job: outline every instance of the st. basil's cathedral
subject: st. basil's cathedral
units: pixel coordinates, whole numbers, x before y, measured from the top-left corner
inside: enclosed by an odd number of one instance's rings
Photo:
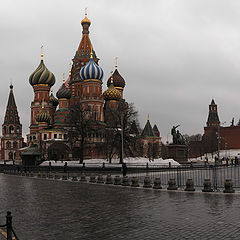
[[[84,159],[102,158],[106,158],[106,153],[103,147],[105,141],[106,129],[109,129],[108,116],[108,112],[113,112],[118,110],[119,105],[128,105],[124,98],[125,81],[118,71],[116,63],[115,70],[107,81],[107,90],[102,93],[103,76],[104,76],[102,68],[98,64],[99,60],[93,47],[89,37],[89,28],[91,23],[85,12],[85,18],[81,21],[82,29],[82,37],[79,46],[73,59],[73,63],[69,70],[69,75],[66,82],[63,75],[63,82],[55,97],[51,89],[56,81],[54,74],[45,66],[43,52],[41,47],[41,60],[39,65],[35,71],[29,76],[29,82],[33,89],[34,94],[34,98],[31,104],[30,131],[27,135],[27,143],[25,148],[22,135],[22,127],[13,93],[13,85],[10,86],[10,92],[4,122],[2,126],[1,151],[1,160],[19,160],[21,155],[22,160],[30,162],[42,159],[55,160],[71,160],[77,158],[79,149],[81,146],[81,140],[73,142],[70,132],[74,131],[73,121],[71,112],[73,108],[83,112],[90,109],[93,119],[91,131],[86,134],[86,143],[83,150]],[[152,129],[149,118],[143,130],[140,134],[133,119],[131,124],[130,135],[138,136],[138,140],[142,145],[142,155],[146,157],[148,150],[149,143],[157,145],[157,156],[161,156],[161,140],[160,133],[156,125]]]

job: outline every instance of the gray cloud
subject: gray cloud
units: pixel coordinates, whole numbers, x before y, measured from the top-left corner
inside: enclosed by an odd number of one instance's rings
[[[24,132],[27,134],[30,116],[30,106],[33,96],[33,91],[28,82],[28,77],[38,66],[40,59],[40,45],[44,44],[44,55],[46,66],[55,74],[57,81],[54,87],[55,92],[61,84],[62,72],[68,73],[68,66],[76,51],[81,38],[81,27],[80,22],[84,16],[84,8],[88,6],[88,15],[92,22],[90,29],[90,37],[105,73],[104,90],[106,86],[106,82],[114,65],[114,57],[119,56],[119,71],[126,80],[125,98],[130,102],[134,102],[136,107],[139,111],[141,125],[144,126],[148,112],[152,123],[157,122],[162,135],[166,137],[172,125],[177,123],[181,124],[181,132],[190,134],[202,132],[207,118],[209,102],[214,98],[219,107],[220,120],[230,122],[232,117],[239,118],[239,103],[240,72],[239,68],[240,60],[240,2],[236,0],[229,1],[219,0],[194,0],[142,1],[132,0],[114,1],[110,0],[100,1],[79,1],[75,0],[65,1],[30,1],[25,0],[21,1],[12,0],[0,2],[0,31],[1,35],[0,56],[1,88],[0,117],[3,121],[8,94],[10,79],[14,82],[14,91]]]

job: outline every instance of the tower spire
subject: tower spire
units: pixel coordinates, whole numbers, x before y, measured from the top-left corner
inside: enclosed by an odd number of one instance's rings
[[[212,126],[216,127],[220,125],[220,122],[217,109],[217,105],[215,103],[214,99],[212,99],[211,104],[209,106],[209,113],[208,115],[207,126],[211,126],[212,128]]]

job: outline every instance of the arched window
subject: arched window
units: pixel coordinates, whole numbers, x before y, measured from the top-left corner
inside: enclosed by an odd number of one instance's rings
[[[18,144],[15,140],[13,143],[13,148],[16,149],[18,148]]]
[[[20,134],[20,127],[18,125],[16,130],[18,134],[19,132]]]
[[[14,128],[15,127],[11,126],[9,128],[9,133],[12,134],[14,133]]]
[[[6,126],[4,126],[3,129],[3,134],[6,134]]]
[[[11,147],[11,142],[9,141],[7,141],[6,146],[7,149],[10,149]]]

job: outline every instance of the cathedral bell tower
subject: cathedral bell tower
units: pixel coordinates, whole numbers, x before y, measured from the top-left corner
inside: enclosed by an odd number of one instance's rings
[[[80,42],[79,46],[73,59],[73,63],[71,73],[71,78],[69,84],[70,87],[72,92],[72,96],[70,101],[70,105],[74,105],[78,104],[82,96],[82,80],[79,75],[80,70],[89,62],[91,55],[91,51],[92,53],[92,59],[97,65],[99,60],[96,55],[95,51],[93,49],[92,44],[89,37],[89,28],[91,24],[91,22],[87,17],[87,13],[85,8],[85,18],[81,21],[82,29],[83,27],[82,34],[82,38]]]
[[[7,106],[3,125],[2,126],[1,150],[1,160],[17,160],[18,158],[17,150],[23,146],[22,128],[22,124],[20,122],[16,104],[13,92],[13,86],[11,83],[10,87],[10,91]]]

